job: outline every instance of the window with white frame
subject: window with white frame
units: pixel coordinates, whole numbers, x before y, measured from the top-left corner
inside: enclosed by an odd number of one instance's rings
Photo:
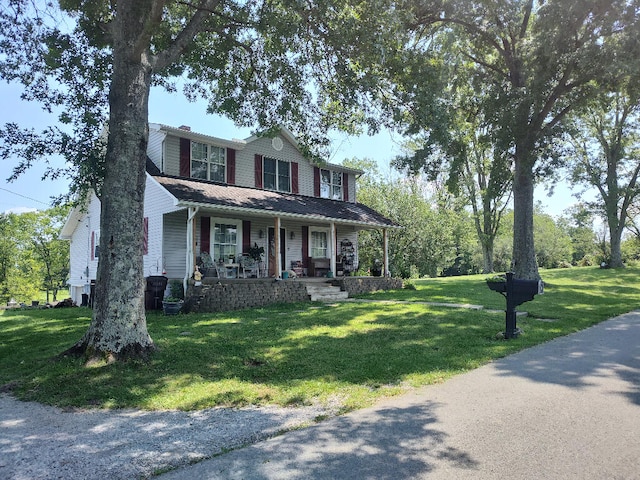
[[[343,200],[343,190],[342,174],[343,173],[325,169],[320,169],[320,196],[323,198],[329,198],[337,200]]]
[[[312,258],[328,258],[328,236],[326,231],[311,231],[311,246],[310,250]]]
[[[213,223],[212,228],[213,232],[212,251],[212,259],[215,261],[221,261],[226,262],[230,257],[237,258],[238,248],[237,242],[240,237],[241,239],[239,224],[232,221],[222,221]]]
[[[226,150],[225,148],[192,141],[191,144],[191,177],[225,183],[226,181]]]
[[[278,160],[266,157],[263,160],[263,185],[264,189],[282,192],[291,192],[291,184],[290,163],[285,161]]]

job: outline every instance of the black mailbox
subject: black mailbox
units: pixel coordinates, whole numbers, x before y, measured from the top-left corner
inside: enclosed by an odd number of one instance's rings
[[[536,294],[542,294],[544,289],[542,280],[535,280],[517,279],[513,277],[513,272],[506,273],[506,280],[500,288],[490,285],[489,286],[492,290],[497,291],[506,297],[506,322],[505,339],[513,338],[517,336],[515,308],[525,302],[533,300]]]
[[[543,284],[541,280],[528,280],[511,278],[511,289],[509,289],[509,278],[507,273],[507,295],[510,295],[514,307],[519,305],[525,302],[533,300],[535,294],[543,294]],[[506,301],[510,301],[508,297]]]

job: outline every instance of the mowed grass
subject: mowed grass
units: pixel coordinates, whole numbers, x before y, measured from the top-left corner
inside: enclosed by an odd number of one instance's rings
[[[640,268],[628,268],[622,271],[578,268],[541,272],[546,285],[545,294],[518,308],[530,314],[517,322],[525,333],[516,339],[499,341],[495,335],[504,329],[504,313],[489,310],[504,310],[504,298],[486,287],[483,276],[417,280],[417,289],[375,293],[365,297],[375,302],[324,305],[305,303],[214,314],[192,314],[169,317],[154,313],[147,315],[149,331],[159,349],[148,362],[85,365],[80,359],[56,357],[80,338],[89,324],[91,311],[85,308],[5,311],[0,315],[0,386],[20,398],[61,406],[192,410],[218,406],[273,405],[324,405],[339,413],[367,406],[380,397],[399,394],[415,387],[436,383],[519,350],[587,327],[603,320],[636,309],[640,302]],[[432,306],[423,302],[484,305],[484,310]]]

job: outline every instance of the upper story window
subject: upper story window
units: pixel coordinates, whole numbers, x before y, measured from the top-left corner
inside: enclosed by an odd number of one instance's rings
[[[328,198],[336,200],[343,200],[343,188],[342,173],[330,170],[322,169],[320,171],[320,196],[323,198]]]
[[[191,144],[191,177],[225,183],[226,181],[226,152],[225,148],[192,141]]]
[[[291,192],[291,170],[290,163],[283,161],[270,158],[264,156],[263,179],[263,189],[272,190],[282,192]]]

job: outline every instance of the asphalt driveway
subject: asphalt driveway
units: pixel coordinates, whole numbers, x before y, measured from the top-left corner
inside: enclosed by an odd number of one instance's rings
[[[302,430],[295,431],[162,475],[161,479],[242,479],[246,480],[289,479],[510,479],[640,479],[640,311],[615,318],[583,331],[524,351],[452,379],[440,385],[427,387],[408,395],[389,399],[373,407],[335,418]]]

